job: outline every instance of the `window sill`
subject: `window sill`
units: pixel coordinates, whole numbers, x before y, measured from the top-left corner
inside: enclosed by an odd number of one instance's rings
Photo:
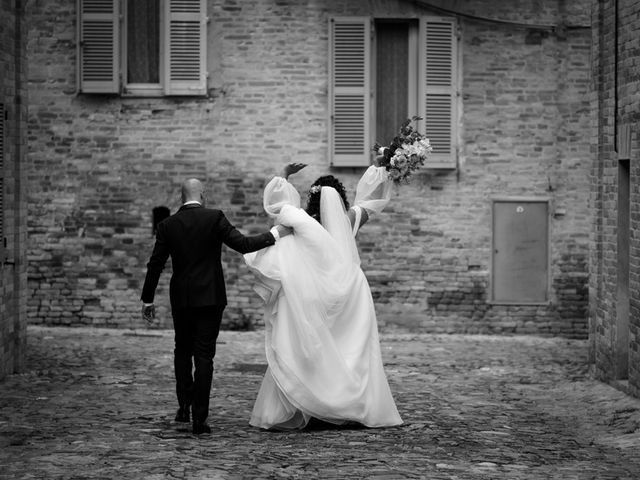
[[[487,304],[494,306],[513,306],[515,307],[520,306],[524,307],[541,306],[548,306],[552,304],[550,300],[535,302],[537,301],[517,301],[495,300],[488,300]]]
[[[158,85],[152,85],[137,84],[125,86],[121,94],[122,97],[161,97],[165,96],[164,90],[162,86]]]

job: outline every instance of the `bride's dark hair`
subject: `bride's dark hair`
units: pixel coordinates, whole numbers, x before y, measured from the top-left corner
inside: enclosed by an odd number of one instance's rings
[[[344,204],[345,210],[349,210],[349,203],[346,196],[346,191],[344,186],[337,178],[332,175],[320,176],[314,183],[313,183],[309,192],[306,210],[308,214],[319,222],[321,222],[320,213],[320,207],[321,187],[325,186],[332,187],[338,192]]]

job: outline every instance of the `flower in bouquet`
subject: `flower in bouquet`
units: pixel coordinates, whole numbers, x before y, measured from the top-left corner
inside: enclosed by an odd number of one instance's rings
[[[422,118],[415,116],[405,121],[402,125],[398,133],[389,146],[384,147],[376,143],[372,149],[382,157],[380,164],[386,168],[391,179],[396,183],[408,183],[412,173],[413,172],[423,166],[432,150],[429,140],[414,129],[412,123]]]

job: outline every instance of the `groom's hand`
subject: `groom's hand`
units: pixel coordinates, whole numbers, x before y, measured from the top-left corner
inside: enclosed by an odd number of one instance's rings
[[[285,236],[289,235],[293,233],[293,229],[292,228],[281,225],[277,225],[276,227],[278,231],[279,237],[281,238]]]
[[[148,305],[143,304],[142,309],[142,317],[145,322],[150,326],[153,322],[155,318],[155,308],[154,304],[146,304]]]

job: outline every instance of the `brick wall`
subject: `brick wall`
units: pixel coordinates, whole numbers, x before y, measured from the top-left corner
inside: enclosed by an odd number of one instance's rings
[[[25,29],[23,13],[19,10],[21,2],[0,2],[0,101],[6,113],[4,124],[4,134],[3,169],[2,173],[4,188],[3,207],[0,212],[3,217],[3,240],[0,236],[0,380],[7,375],[21,371],[25,356],[27,315],[26,308],[27,283],[26,264],[27,227],[26,217],[27,211],[25,189],[26,170],[24,166],[26,157],[26,104],[27,99]]]
[[[152,244],[151,211],[156,206],[178,207],[178,186],[187,175],[205,179],[210,199],[247,232],[259,232],[268,226],[260,204],[264,181],[291,160],[306,162],[310,166],[292,180],[304,196],[311,181],[329,170],[327,152],[328,20],[331,15],[412,16],[432,13],[408,1],[283,1],[209,1],[210,99],[129,99],[75,94],[75,2],[68,0],[30,3],[31,108],[30,113],[30,225],[29,315],[31,322],[48,324],[138,326],[139,292]],[[586,336],[589,143],[589,30],[585,28],[531,30],[518,25],[487,23],[470,17],[490,15],[507,21],[554,25],[589,25],[589,2],[536,1],[465,1],[461,27],[462,72],[462,144],[456,171],[426,172],[398,192],[387,211],[374,219],[359,235],[363,267],[370,281],[381,324],[402,324],[431,331],[507,332]],[[499,306],[488,303],[491,254],[491,197],[498,196],[545,196],[551,200],[551,302],[542,306]],[[251,288],[252,278],[237,253],[225,252],[229,300],[225,326],[243,329],[261,324],[261,306]],[[169,324],[167,275],[163,276],[157,295],[160,315]],[[334,170],[352,193],[362,169]]]
[[[593,135],[597,140],[594,150],[595,161],[591,170],[591,185],[590,206],[595,213],[591,225],[589,325],[591,356],[598,378],[609,381],[621,380],[620,384],[636,396],[640,396],[640,358],[638,330],[640,326],[640,245],[638,238],[640,219],[637,212],[640,205],[640,179],[638,122],[640,118],[640,99],[637,94],[640,87],[638,56],[640,44],[640,0],[618,1],[618,11],[616,15],[616,1],[592,2],[592,39],[593,45],[592,66],[592,108],[594,112],[592,127]],[[619,150],[615,144],[616,133],[621,131],[630,125],[631,138],[629,159],[631,192],[630,199],[630,293],[629,336],[628,375],[620,374],[618,356],[622,351],[617,344],[617,339],[626,333],[618,325],[618,192]]]

